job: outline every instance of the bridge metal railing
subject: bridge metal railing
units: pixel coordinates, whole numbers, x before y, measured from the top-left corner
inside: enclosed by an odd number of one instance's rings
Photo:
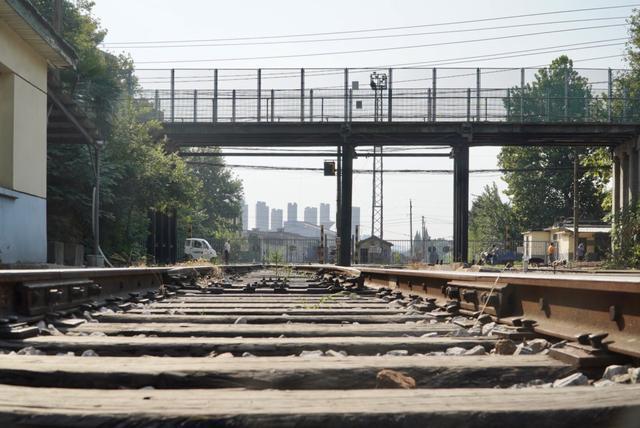
[[[606,69],[578,69],[567,67],[550,69],[443,69],[404,68],[394,69],[316,69],[202,70],[137,70],[136,75],[140,88],[136,93],[137,99],[148,104],[159,120],[167,122],[362,122],[433,122],[437,121],[458,122],[499,121],[529,123],[595,122],[627,123],[640,121],[640,89],[631,83],[631,71]],[[374,72],[388,76],[383,88],[370,86],[369,74]]]

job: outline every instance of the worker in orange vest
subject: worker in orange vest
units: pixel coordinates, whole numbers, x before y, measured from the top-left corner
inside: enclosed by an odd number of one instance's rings
[[[548,263],[551,264],[555,261],[555,247],[553,243],[552,241],[547,248]]]

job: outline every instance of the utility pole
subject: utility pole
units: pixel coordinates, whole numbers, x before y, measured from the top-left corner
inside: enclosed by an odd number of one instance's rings
[[[573,243],[574,249],[573,256],[574,262],[578,262],[577,252],[579,241],[579,200],[578,177],[578,169],[579,159],[578,150],[574,148],[573,183],[573,189],[574,197],[573,206],[574,228],[574,238]]]
[[[381,145],[374,145],[373,162],[372,199],[372,214],[371,235],[383,239],[383,146]],[[374,91],[374,122],[383,121],[383,115],[384,111],[383,102],[383,93],[388,87],[388,78],[386,74],[374,72],[370,75],[370,86]]]
[[[412,259],[414,255],[413,240],[413,233],[412,214],[412,201],[410,198],[410,214],[409,212],[410,218],[410,244],[410,256]]]

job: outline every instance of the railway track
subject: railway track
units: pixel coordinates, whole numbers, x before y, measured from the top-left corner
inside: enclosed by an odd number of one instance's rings
[[[640,419],[640,384],[635,384],[640,373],[630,356],[611,353],[575,359],[565,357],[585,348],[536,331],[534,322],[510,317],[505,325],[497,324],[496,306],[480,305],[481,311],[465,309],[465,299],[437,299],[429,296],[427,288],[403,290],[397,271],[382,281],[381,272],[360,275],[355,271],[331,272],[308,266],[305,270],[283,272],[265,268],[217,277],[199,277],[203,270],[155,271],[146,282],[138,280],[133,292],[109,279],[117,291],[94,302],[45,304],[49,310],[30,313],[40,300],[27,293],[32,309],[18,299],[23,316],[0,320],[5,327],[0,349],[0,426],[403,426],[523,426],[596,426],[637,427]],[[70,279],[58,278],[58,285],[49,283],[43,295],[71,299]],[[15,276],[13,286],[30,290],[42,283]]]

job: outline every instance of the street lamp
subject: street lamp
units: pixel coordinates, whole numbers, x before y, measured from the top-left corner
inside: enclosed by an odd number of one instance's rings
[[[383,91],[387,89],[387,75],[384,73],[378,73],[374,71],[370,76],[370,86],[374,91],[374,109],[375,107],[374,116],[374,121],[377,121],[382,118],[383,114]]]

